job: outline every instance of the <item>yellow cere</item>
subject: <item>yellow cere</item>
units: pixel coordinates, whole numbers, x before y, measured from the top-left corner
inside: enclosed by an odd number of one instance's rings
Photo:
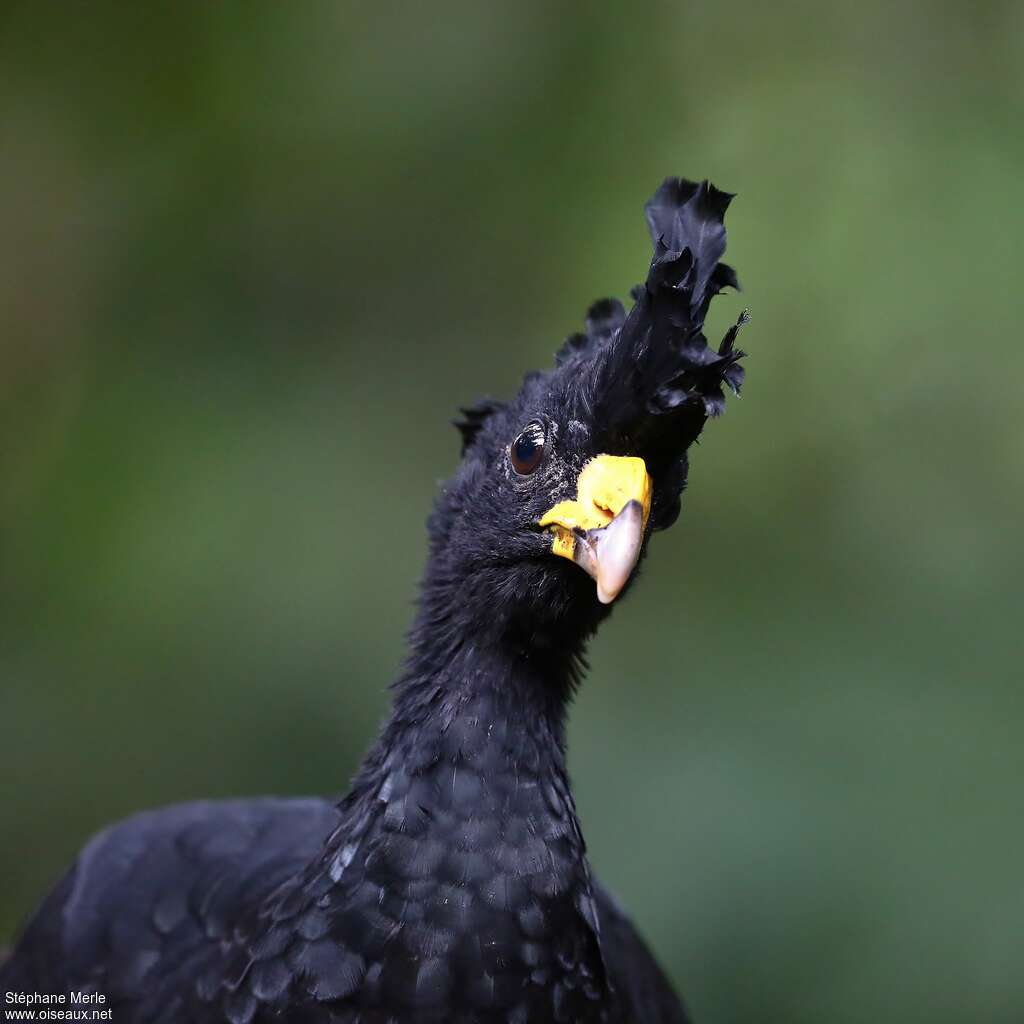
[[[584,467],[577,480],[577,496],[575,500],[559,502],[538,521],[541,527],[553,527],[552,552],[572,560],[575,546],[574,529],[588,530],[607,526],[630,500],[639,500],[643,509],[643,521],[645,529],[651,506],[652,483],[643,460],[639,458],[599,455],[589,461]]]

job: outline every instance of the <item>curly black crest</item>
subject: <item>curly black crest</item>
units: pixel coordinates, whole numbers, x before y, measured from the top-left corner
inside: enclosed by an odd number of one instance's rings
[[[633,306],[629,314],[617,299],[607,298],[594,303],[587,312],[584,331],[570,335],[555,356],[556,370],[527,376],[523,392],[539,387],[564,393],[569,404],[585,411],[581,418],[599,422],[606,433],[627,438],[637,453],[667,458],[671,448],[677,458],[698,437],[706,420],[725,411],[725,387],[738,395],[744,379],[743,351],[734,346],[739,329],[750,319],[745,310],[715,349],[709,345],[703,331],[710,300],[725,288],[740,288],[734,269],[721,260],[727,243],[724,216],[733,196],[704,181],[698,184],[681,178],[668,178],[644,207],[654,250],[646,282],[632,289]],[[508,406],[488,400],[463,410],[464,418],[457,423],[464,440],[463,451],[470,447],[490,417]]]
[[[641,330],[650,330],[653,348],[663,346],[677,357],[677,369],[659,385],[650,401],[650,412],[668,411],[688,402],[701,403],[707,416],[718,416],[724,409],[723,383],[738,395],[745,372],[738,362],[745,354],[733,346],[739,329],[750,317],[745,311],[726,334],[716,352],[710,347],[702,331],[710,300],[725,287],[740,289],[734,268],[720,261],[727,243],[723,217],[734,195],[719,190],[706,181],[700,184],[669,177],[645,207],[655,252],[646,284],[635,290],[636,305],[629,319]]]
[[[720,260],[727,242],[723,216],[733,196],[705,182],[698,184],[677,178],[668,178],[645,206],[654,252],[646,282],[631,290],[635,305],[625,318],[620,304],[610,299],[594,304],[587,318],[588,347],[608,345],[602,391],[615,401],[606,403],[606,412],[614,418],[672,413],[687,405],[695,438],[705,417],[719,415],[724,409],[724,384],[738,394],[745,373],[739,363],[744,353],[733,346],[739,327],[748,320],[745,312],[728,332],[717,350],[709,346],[702,330],[711,299],[725,287],[739,288],[734,269]]]

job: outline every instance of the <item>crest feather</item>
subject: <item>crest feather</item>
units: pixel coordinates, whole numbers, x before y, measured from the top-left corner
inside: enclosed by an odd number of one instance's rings
[[[606,298],[597,301],[588,309],[585,320],[585,332],[570,335],[556,355],[556,363],[560,366],[579,358],[589,356],[600,346],[605,344],[618,332],[626,318],[625,308],[616,298]]]
[[[472,445],[489,417],[505,408],[505,403],[488,398],[482,398],[472,405],[459,408],[461,416],[451,422],[459,431],[462,438],[462,445],[461,454],[465,454]]]
[[[646,284],[633,290],[635,304],[621,330],[616,347],[619,366],[612,372],[623,373],[631,363],[635,366],[633,380],[645,398],[647,412],[656,414],[688,409],[699,415],[688,427],[694,440],[706,418],[719,415],[725,407],[723,384],[738,394],[745,373],[739,363],[745,354],[733,346],[739,329],[750,318],[745,311],[714,350],[709,346],[702,330],[711,299],[725,287],[739,288],[734,268],[720,261],[726,249],[725,213],[734,195],[717,189],[707,181],[696,183],[678,178],[668,178],[644,207],[654,249]]]

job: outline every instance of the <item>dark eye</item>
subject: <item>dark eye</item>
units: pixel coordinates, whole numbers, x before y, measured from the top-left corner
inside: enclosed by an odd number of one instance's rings
[[[543,456],[545,439],[543,425],[534,421],[526,427],[511,445],[509,451],[510,460],[516,473],[520,475],[530,475],[539,465]]]

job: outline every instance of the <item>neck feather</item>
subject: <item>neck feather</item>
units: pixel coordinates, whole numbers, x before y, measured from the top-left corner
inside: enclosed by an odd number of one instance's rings
[[[607,991],[590,872],[565,769],[564,716],[573,656],[489,642],[479,635],[446,646],[427,643],[421,622],[416,629],[407,671],[396,684],[392,714],[342,805],[339,826],[318,857],[261,912],[261,920],[290,920],[304,907],[296,956],[323,957],[333,971],[327,987],[334,993],[342,959],[355,984],[364,984],[379,1012],[397,1018],[434,986],[458,1005],[448,1020],[552,1019],[552,998],[560,1019],[595,1020]]]
[[[396,770],[404,776],[454,774],[462,764],[464,776],[475,773],[491,792],[496,778],[548,775],[565,776],[565,716],[578,659],[575,655],[545,647],[526,649],[514,644],[496,644],[467,638],[444,649],[424,642],[420,625],[414,631],[413,652],[403,676],[395,683],[392,710],[379,739],[366,758],[347,803],[360,799],[379,799],[379,790]],[[488,805],[484,799],[476,813],[487,813]]]

